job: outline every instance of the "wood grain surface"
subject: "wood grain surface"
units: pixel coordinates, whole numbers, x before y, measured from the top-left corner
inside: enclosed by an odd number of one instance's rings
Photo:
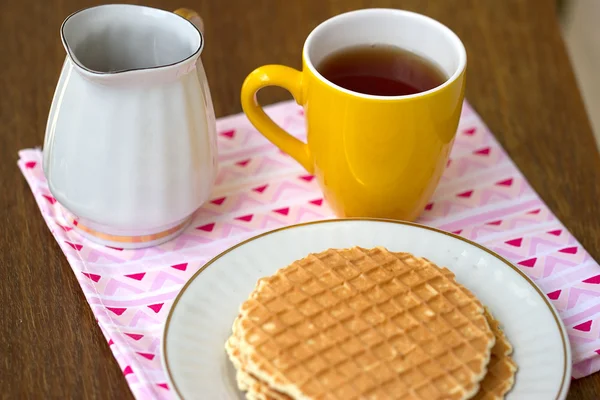
[[[218,116],[240,112],[239,93],[243,78],[255,67],[268,63],[281,63],[299,68],[302,44],[309,31],[326,18],[347,10],[375,6],[403,8],[424,13],[445,23],[463,39],[469,54],[467,97],[544,200],[596,259],[600,259],[600,187],[598,178],[600,159],[559,30],[554,0],[404,0],[400,1],[336,0],[285,1],[273,0],[171,0],[146,0],[144,4],[170,10],[183,6],[197,9],[205,19],[206,48],[202,56]],[[85,0],[0,0],[0,53],[2,57],[0,111],[0,332],[0,398],[126,399],[131,394],[70,268],[41,217],[32,195],[16,164],[18,149],[41,146],[51,99],[65,54],[59,38],[60,23],[72,12],[101,2]],[[597,399],[600,392],[600,373],[573,382],[569,399]],[[260,95],[261,102],[268,103],[290,98],[286,92],[270,88]]]

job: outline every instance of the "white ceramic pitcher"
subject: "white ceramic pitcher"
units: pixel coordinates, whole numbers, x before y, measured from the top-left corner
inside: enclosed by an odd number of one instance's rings
[[[51,193],[67,211],[68,217],[82,234],[98,243],[121,248],[137,248],[155,245],[173,238],[185,228],[193,213],[208,199],[217,171],[216,130],[214,112],[206,77],[200,58],[204,42],[202,34],[191,21],[201,21],[195,13],[181,9],[173,13],[153,8],[131,5],[103,5],[76,12],[66,19],[61,28],[61,37],[67,53],[50,110],[44,144],[44,170]]]

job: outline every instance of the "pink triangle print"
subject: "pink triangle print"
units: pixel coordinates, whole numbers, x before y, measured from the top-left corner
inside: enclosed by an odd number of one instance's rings
[[[101,276],[97,274],[87,273],[82,273],[83,275],[92,280],[92,281],[98,283],[101,278]]]
[[[70,242],[66,241],[64,242],[67,244],[73,249],[77,251],[80,251],[83,247],[83,245]]]
[[[600,285],[600,274],[586,279],[581,282],[585,283],[596,284]]]
[[[106,307],[106,309],[110,311],[114,314],[118,316],[121,316],[127,309],[128,308],[114,307]]]
[[[235,136],[235,130],[231,129],[232,130],[228,130],[220,132],[219,135],[226,138],[231,139]]]
[[[259,193],[263,193],[266,189],[269,186],[265,184],[266,185],[259,186],[252,189],[254,191]]]
[[[213,204],[218,205],[222,205],[226,198],[227,197],[223,197],[209,201]]]
[[[511,186],[513,183],[513,178],[508,178],[510,179],[507,179],[497,182],[496,185],[503,186]]]
[[[559,250],[559,252],[567,254],[576,254],[577,252],[577,247],[575,246],[571,246],[573,247],[562,248],[564,249]]]
[[[155,312],[155,313],[159,313],[162,308],[164,304],[165,303],[160,303],[156,304],[148,305],[148,309],[149,308]]]
[[[145,336],[141,334],[127,333],[123,333],[126,335],[133,339],[133,340],[138,341],[144,337]]]
[[[518,239],[514,239],[504,242],[507,244],[511,246],[517,247],[521,247],[522,241],[523,243],[523,238],[516,238]]]
[[[179,263],[181,264],[176,264],[171,266],[171,268],[181,271],[186,271],[188,264],[189,263]]]
[[[591,331],[592,321],[590,320],[572,327],[574,328],[573,329],[580,331],[587,332]]]
[[[306,171],[293,159],[264,138],[242,114],[217,121],[217,176],[211,196],[194,215],[191,223],[180,236],[157,246],[134,250],[124,249],[114,242],[112,247],[93,243],[81,236],[73,221],[49,190],[42,168],[42,153],[34,148],[19,152],[18,165],[32,191],[42,216],[71,266],[101,329],[136,398],[151,398],[166,400],[172,396],[160,363],[161,336],[165,321],[175,298],[190,277],[222,252],[258,234],[299,223],[336,218],[324,197],[318,181],[327,178],[318,171],[319,179]],[[424,202],[421,215],[417,222],[470,239],[498,253],[532,279],[560,313],[568,329],[576,365],[573,370],[577,378],[600,369],[600,311],[600,305],[592,309],[600,294],[600,267],[537,195],[471,107],[465,102],[458,129],[439,184],[430,199]],[[306,142],[305,120],[300,108],[292,102],[267,107],[270,117],[299,140]]]
[[[486,156],[490,154],[491,148],[489,147],[488,147],[474,151],[474,154],[479,155],[481,155]]]
[[[289,213],[289,207],[284,207],[286,208],[277,209],[273,211],[275,212],[282,215],[288,215]]]
[[[49,203],[53,205],[57,202],[55,198],[51,196],[46,195],[42,195]]]
[[[305,181],[310,182],[314,179],[314,176],[312,175],[302,175],[304,176],[300,176],[300,180],[301,179]]]
[[[196,228],[196,229],[207,232],[211,232],[214,229],[215,223],[208,223],[210,224],[203,225]]]
[[[557,300],[559,297],[562,291],[561,290],[557,290],[547,294],[548,297],[552,300]]]
[[[147,273],[143,272],[142,273],[128,274],[124,276],[134,280],[141,281]]]
[[[155,357],[155,355],[150,353],[137,352],[137,354],[144,358],[148,360],[153,360]]]
[[[531,268],[532,267],[534,267],[537,260],[537,258],[533,257],[535,258],[532,258],[518,262],[519,265]]]

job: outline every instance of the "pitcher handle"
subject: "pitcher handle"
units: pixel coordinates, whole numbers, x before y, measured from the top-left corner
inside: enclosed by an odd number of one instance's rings
[[[204,35],[204,25],[203,20],[197,12],[191,9],[185,8],[180,8],[176,10],[175,9],[174,13],[188,20]]]

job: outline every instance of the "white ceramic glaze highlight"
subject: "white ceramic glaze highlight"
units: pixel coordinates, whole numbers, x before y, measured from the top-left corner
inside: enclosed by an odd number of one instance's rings
[[[217,172],[216,124],[210,92],[200,57],[203,46],[203,36],[193,24],[178,15],[166,11],[134,5],[104,5],[76,12],[66,19],[61,29],[62,40],[67,52],[49,114],[44,145],[44,169],[52,195],[75,217],[79,225],[87,227],[87,236],[101,243],[128,248],[154,245],[171,238],[181,231],[192,214],[209,196]]]
[[[253,289],[258,279],[268,275],[311,252],[318,252],[331,248],[384,246],[393,251],[407,251],[430,260],[441,266],[445,266],[455,273],[458,281],[475,293],[501,323],[506,334],[514,347],[514,358],[519,367],[513,390],[507,395],[506,400],[561,400],[566,398],[571,378],[571,354],[566,332],[557,312],[542,292],[516,267],[492,252],[457,236],[430,228],[408,223],[365,219],[323,221],[284,228],[259,236],[229,250],[212,260],[187,283],[176,299],[168,316],[163,337],[162,360],[170,380],[170,386],[182,399],[243,399],[244,395],[236,388],[235,371],[224,350],[224,344],[231,333],[231,327],[241,304]]]

